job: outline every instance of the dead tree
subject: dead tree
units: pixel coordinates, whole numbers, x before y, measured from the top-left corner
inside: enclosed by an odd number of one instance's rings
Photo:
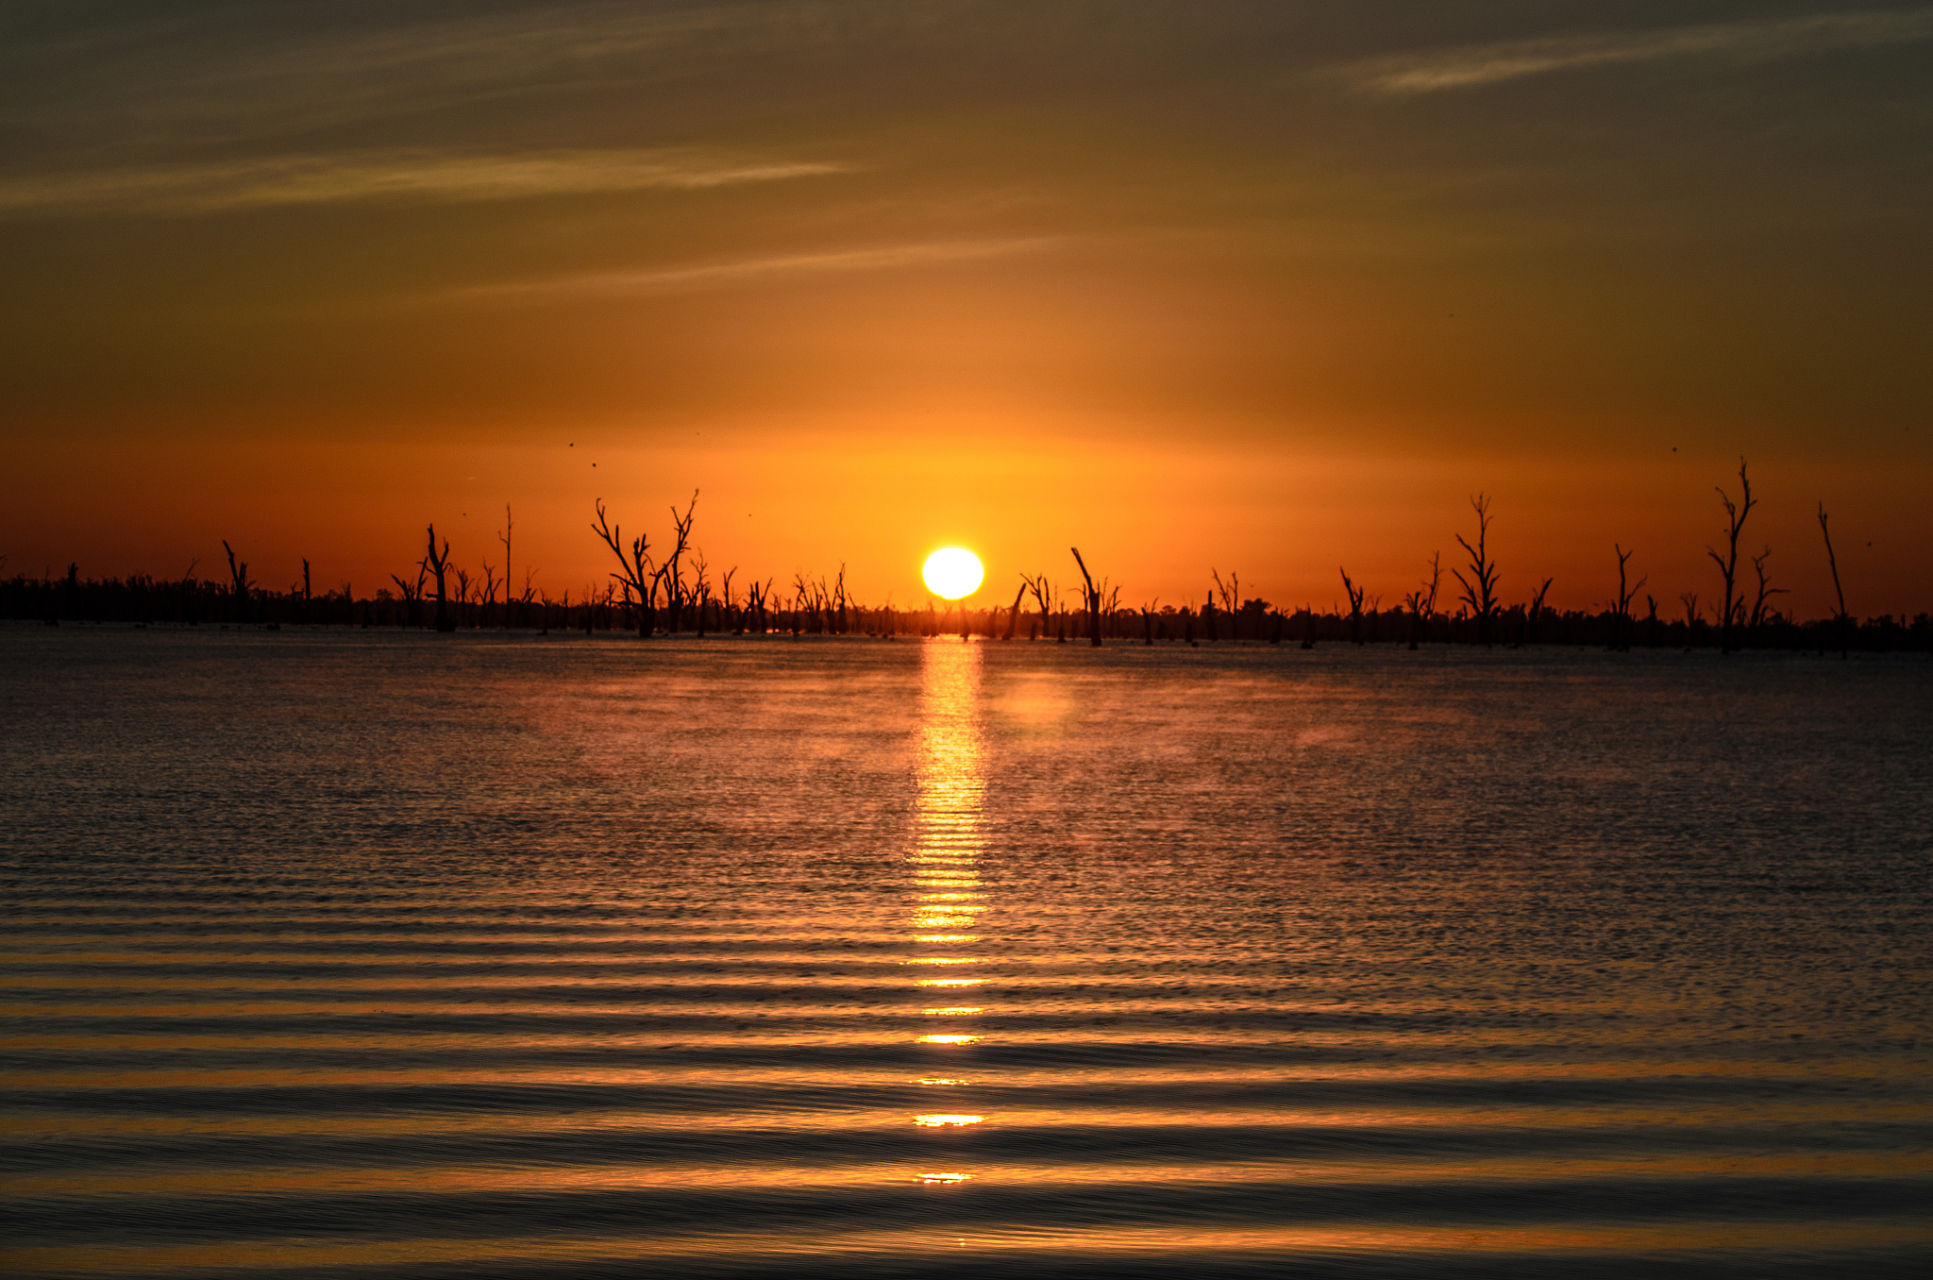
[[[1010,640],[1014,638],[1022,599],[1027,590],[1028,585],[1026,576],[1022,574],[1022,579],[1010,608],[1008,624],[1003,639]]]
[[[1462,599],[1467,603],[1476,620],[1478,642],[1488,647],[1492,644],[1492,624],[1497,602],[1496,589],[1499,579],[1497,565],[1487,554],[1487,530],[1491,520],[1490,501],[1485,494],[1479,493],[1470,500],[1478,518],[1478,540],[1474,547],[1460,535],[1455,536],[1470,558],[1470,577],[1466,578],[1461,570],[1452,570],[1463,587]]]
[[[1409,648],[1413,652],[1418,649],[1420,636],[1434,616],[1435,606],[1441,583],[1440,553],[1433,553],[1431,562],[1432,572],[1431,577],[1422,583],[1419,589],[1406,594],[1404,602],[1411,618]]]
[[[1362,613],[1362,606],[1366,589],[1355,586],[1345,570],[1338,567],[1351,607],[1348,619],[1351,641],[1359,646],[1363,644],[1361,633]]]
[[[1240,599],[1238,574],[1231,570],[1228,581],[1224,582],[1218,572],[1211,566],[1211,575],[1215,584],[1215,592],[1220,598],[1222,611],[1230,617],[1231,640],[1239,640],[1239,619]],[[1211,633],[1211,639],[1215,638]]]
[[[1818,507],[1818,518],[1826,548],[1837,600],[1835,619],[1843,661],[1847,656],[1848,647],[1847,630],[1848,619],[1840,577],[1837,571],[1835,554],[1831,543],[1827,515],[1821,502]]]
[[[223,540],[222,544],[226,553],[231,577],[231,591],[232,611],[237,622],[246,623],[249,619],[249,600],[251,584],[248,578],[248,566],[246,562],[238,562],[237,557],[227,541]]]
[[[682,559],[689,545],[696,499],[699,492],[695,489],[685,514],[681,517],[673,504],[671,513],[674,524],[674,547],[656,574],[667,586],[666,600],[670,621],[667,630],[674,633],[681,629],[685,592],[681,568]]]
[[[1730,653],[1734,647],[1732,638],[1735,608],[1743,602],[1735,594],[1739,536],[1746,519],[1755,503],[1750,487],[1745,460],[1741,458],[1739,473],[1741,484],[1741,499],[1736,504],[1722,487],[1715,487],[1727,512],[1727,553],[1723,555],[1708,545],[1707,552],[1721,573],[1724,591],[1720,624],[1720,653]]]
[[[507,629],[513,625],[511,588],[510,584],[513,580],[512,537],[514,530],[511,507],[507,502],[506,507],[506,529],[498,535],[505,548],[505,570],[503,578],[505,602],[503,626]]]
[[[407,581],[395,574],[391,574],[392,580],[397,584],[407,608],[408,625],[412,627],[420,626],[420,602],[423,594],[427,570],[425,564],[419,561],[418,572],[413,583]]]
[[[1771,552],[1769,545],[1758,555],[1751,558],[1756,578],[1756,594],[1748,622],[1748,641],[1757,637],[1762,627],[1771,619],[1775,612],[1770,605],[1772,595],[1788,593],[1786,589],[1773,586],[1765,567]]]
[[[1040,635],[1045,636],[1051,630],[1051,588],[1044,574],[1030,576],[1022,573],[1023,585],[1034,595],[1040,614]]]
[[[309,559],[303,556],[302,602],[301,621],[306,625],[310,620],[310,615],[312,598],[311,583],[311,567]]]
[[[456,631],[456,623],[449,616],[447,605],[447,584],[446,575],[448,570],[449,546],[448,540],[444,538],[440,550],[432,523],[428,528],[427,552],[422,564],[434,578],[436,594],[435,628],[440,633]]]
[[[1693,643],[1695,627],[1701,616],[1698,600],[1698,594],[1694,592],[1681,593],[1680,599],[1685,609],[1686,617],[1686,633],[1684,649],[1689,652]]]
[[[1618,559],[1619,587],[1613,615],[1613,631],[1610,649],[1614,651],[1628,651],[1630,647],[1628,632],[1631,624],[1630,605],[1638,590],[1642,588],[1648,580],[1648,574],[1627,587],[1627,565],[1634,552],[1625,552],[1618,543],[1614,543],[1614,550]]]
[[[1523,630],[1519,642],[1518,648],[1534,643],[1538,618],[1543,608],[1547,593],[1554,581],[1554,577],[1547,577],[1538,590],[1526,612]]]
[[[1084,581],[1084,598],[1089,624],[1089,631],[1092,647],[1102,647],[1101,618],[1105,580],[1101,587],[1097,587],[1087,569],[1077,548],[1070,548]]]
[[[648,550],[648,538],[642,534],[627,543],[623,540],[620,526],[608,522],[605,508],[601,498],[595,501],[596,520],[590,527],[610,549],[620,564],[620,571],[609,575],[624,588],[627,603],[635,599],[638,614],[640,639],[649,638],[655,630],[655,603],[662,569],[655,567]]]

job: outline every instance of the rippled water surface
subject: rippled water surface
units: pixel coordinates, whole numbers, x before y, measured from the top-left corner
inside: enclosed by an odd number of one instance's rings
[[[1919,1275],[1933,1273],[1933,923],[1933,665],[1923,659],[1119,647],[1002,643],[75,631],[0,631],[0,1269],[12,1275],[487,1276],[757,1274]]]

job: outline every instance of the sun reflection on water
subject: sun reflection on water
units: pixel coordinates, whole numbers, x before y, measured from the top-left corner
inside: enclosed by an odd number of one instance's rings
[[[976,645],[927,644],[923,653],[920,734],[916,763],[917,801],[912,845],[906,856],[914,884],[910,923],[914,942],[920,947],[945,948],[947,953],[915,954],[910,965],[967,966],[980,962],[978,955],[961,953],[981,940],[975,930],[987,904],[978,864],[985,845],[984,818],[985,781],[980,730],[981,649]],[[958,1055],[983,1038],[964,1029],[953,1033],[919,1035],[916,1042],[945,1056],[947,1068],[959,1067]],[[983,1115],[938,1110],[913,1117],[914,1124],[928,1130],[955,1130],[983,1123]],[[923,991],[980,987],[983,977],[920,977],[914,985]],[[983,1006],[938,1005],[923,1008],[922,1015],[958,1020],[980,1017]],[[919,1085],[952,1089],[967,1082],[958,1076],[935,1076],[919,1078]],[[963,1172],[921,1175],[923,1181],[965,1181],[973,1175]]]

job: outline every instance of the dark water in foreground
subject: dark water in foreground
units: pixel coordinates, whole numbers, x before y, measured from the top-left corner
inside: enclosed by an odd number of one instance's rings
[[[1933,663],[1702,654],[1082,649],[1074,645],[78,632],[0,631],[0,1270],[12,1275],[486,1276],[756,1274],[1920,1275],[1933,1265]]]

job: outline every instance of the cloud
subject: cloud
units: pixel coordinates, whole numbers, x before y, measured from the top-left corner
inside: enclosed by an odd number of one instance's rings
[[[846,171],[848,166],[827,163],[738,161],[664,151],[549,151],[504,155],[451,155],[410,151],[268,158],[229,162],[180,164],[22,177],[0,181],[0,215],[63,213],[213,213],[282,206],[384,202],[455,203],[658,189],[689,190],[826,175]]]
[[[1412,95],[1468,88],[1577,68],[1691,57],[1721,57],[1741,61],[1768,61],[1835,49],[1895,45],[1933,38],[1933,10],[1917,10],[1820,15],[1792,19],[1692,26],[1472,46],[1358,63],[1349,72],[1361,88],[1387,95]]]
[[[1042,252],[1065,242],[1056,236],[929,242],[864,248],[821,253],[772,256],[626,272],[604,272],[466,288],[436,296],[439,302],[541,302],[559,299],[685,291],[757,283],[776,278],[875,271],[995,259]]]

